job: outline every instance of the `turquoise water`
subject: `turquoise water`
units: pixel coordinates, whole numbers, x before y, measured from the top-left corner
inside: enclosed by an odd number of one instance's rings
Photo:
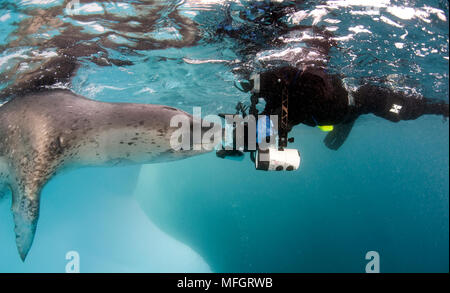
[[[65,272],[67,251],[78,251],[81,272],[364,272],[366,251],[378,251],[381,272],[449,272],[449,123],[436,116],[426,116],[413,121],[390,123],[369,114],[359,119],[344,146],[337,152],[328,149],[321,143],[325,134],[314,128],[298,125],[291,134],[297,138],[292,147],[298,148],[302,157],[300,170],[287,173],[271,173],[256,171],[248,158],[241,162],[219,159],[212,153],[180,161],[129,167],[79,169],[54,177],[42,191],[41,214],[34,243],[26,262],[22,263],[15,247],[10,196],[0,200],[0,272]],[[237,13],[246,10],[248,3],[215,1],[200,4],[196,1],[169,1],[161,3],[160,17],[151,28],[160,40],[183,39],[177,30],[180,21],[167,16],[172,10],[193,21],[199,42],[158,49],[126,50],[122,48],[106,48],[110,57],[135,62],[129,66],[99,66],[84,56],[79,58],[80,66],[71,83],[59,85],[96,100],[166,104],[191,112],[193,106],[201,106],[203,115],[233,111],[237,101],[248,102],[249,95],[240,92],[233,85],[243,67],[258,69],[264,66],[261,57],[306,47],[304,40],[292,40],[281,46],[255,40],[249,43],[233,37],[215,35],[217,24],[226,20],[226,10],[230,11],[235,29],[247,23]],[[330,51],[329,71],[343,73],[350,88],[365,80],[387,84],[396,89],[417,92],[428,97],[448,101],[448,1],[380,1],[375,8],[360,1],[324,1],[320,4],[307,2],[299,5],[286,16],[285,22],[328,27],[339,45]],[[45,43],[31,44],[38,36],[23,39],[13,47],[6,45],[21,38],[13,33],[20,20],[35,15],[26,10],[42,7],[46,11],[65,4],[60,1],[26,1],[15,2],[1,1],[0,6],[0,72],[6,72],[16,64],[30,62],[34,50],[40,52],[52,50]],[[116,4],[105,9],[133,12],[130,7]],[[56,15],[65,22],[74,21],[67,15]],[[42,38],[51,38],[54,28],[47,27],[48,36]],[[94,24],[109,26],[98,17]],[[253,47],[253,51],[243,53],[245,47]],[[217,60],[211,63],[192,61]],[[85,7],[84,14],[94,12]]]

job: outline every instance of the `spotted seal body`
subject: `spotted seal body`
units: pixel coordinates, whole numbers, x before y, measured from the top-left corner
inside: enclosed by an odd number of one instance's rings
[[[35,93],[16,98],[0,107],[0,189],[9,187],[12,192],[12,209],[15,224],[16,242],[20,256],[24,260],[32,244],[39,213],[39,203],[41,190],[51,177],[61,170],[81,166],[96,166],[115,165],[123,163],[146,163],[175,160],[206,152],[204,149],[198,151],[181,149],[177,151],[170,143],[171,136],[178,128],[170,127],[170,119],[176,115],[186,116],[192,125],[194,121],[191,115],[174,108],[158,105],[119,103],[109,103],[93,101],[64,90],[51,91]]]

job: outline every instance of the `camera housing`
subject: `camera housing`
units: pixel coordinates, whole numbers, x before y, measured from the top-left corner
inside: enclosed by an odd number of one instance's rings
[[[257,170],[272,171],[291,171],[296,170],[300,167],[301,158],[298,150],[294,149],[286,149],[280,150],[272,147],[265,150],[258,150],[256,155],[255,162],[255,167]]]

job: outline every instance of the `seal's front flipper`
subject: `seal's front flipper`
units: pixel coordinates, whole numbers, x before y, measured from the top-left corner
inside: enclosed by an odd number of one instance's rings
[[[12,201],[12,209],[15,225],[16,243],[18,251],[23,262],[24,261],[32,245],[36,229],[37,222],[39,214],[40,188],[29,186],[23,186],[23,188],[13,188]]]
[[[330,149],[334,150],[338,150],[343,144],[347,138],[354,124],[355,120],[353,120],[348,122],[335,125],[333,131],[329,132],[325,138],[324,141],[325,145]]]

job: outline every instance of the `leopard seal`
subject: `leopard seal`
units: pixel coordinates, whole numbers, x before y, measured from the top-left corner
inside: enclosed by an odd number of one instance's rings
[[[176,128],[170,126],[171,119],[177,114],[189,120],[191,130],[195,123],[202,123],[189,114],[178,109],[161,105],[122,103],[108,103],[91,100],[67,90],[48,90],[17,97],[0,107],[0,191],[10,188],[12,195],[12,211],[15,225],[16,243],[20,257],[24,261],[32,245],[39,215],[40,198],[43,187],[54,175],[63,170],[85,166],[113,166],[119,164],[140,164],[176,160],[208,152],[206,148],[192,148],[188,149],[173,145],[170,139]],[[205,134],[205,129],[200,126],[201,132]]]

